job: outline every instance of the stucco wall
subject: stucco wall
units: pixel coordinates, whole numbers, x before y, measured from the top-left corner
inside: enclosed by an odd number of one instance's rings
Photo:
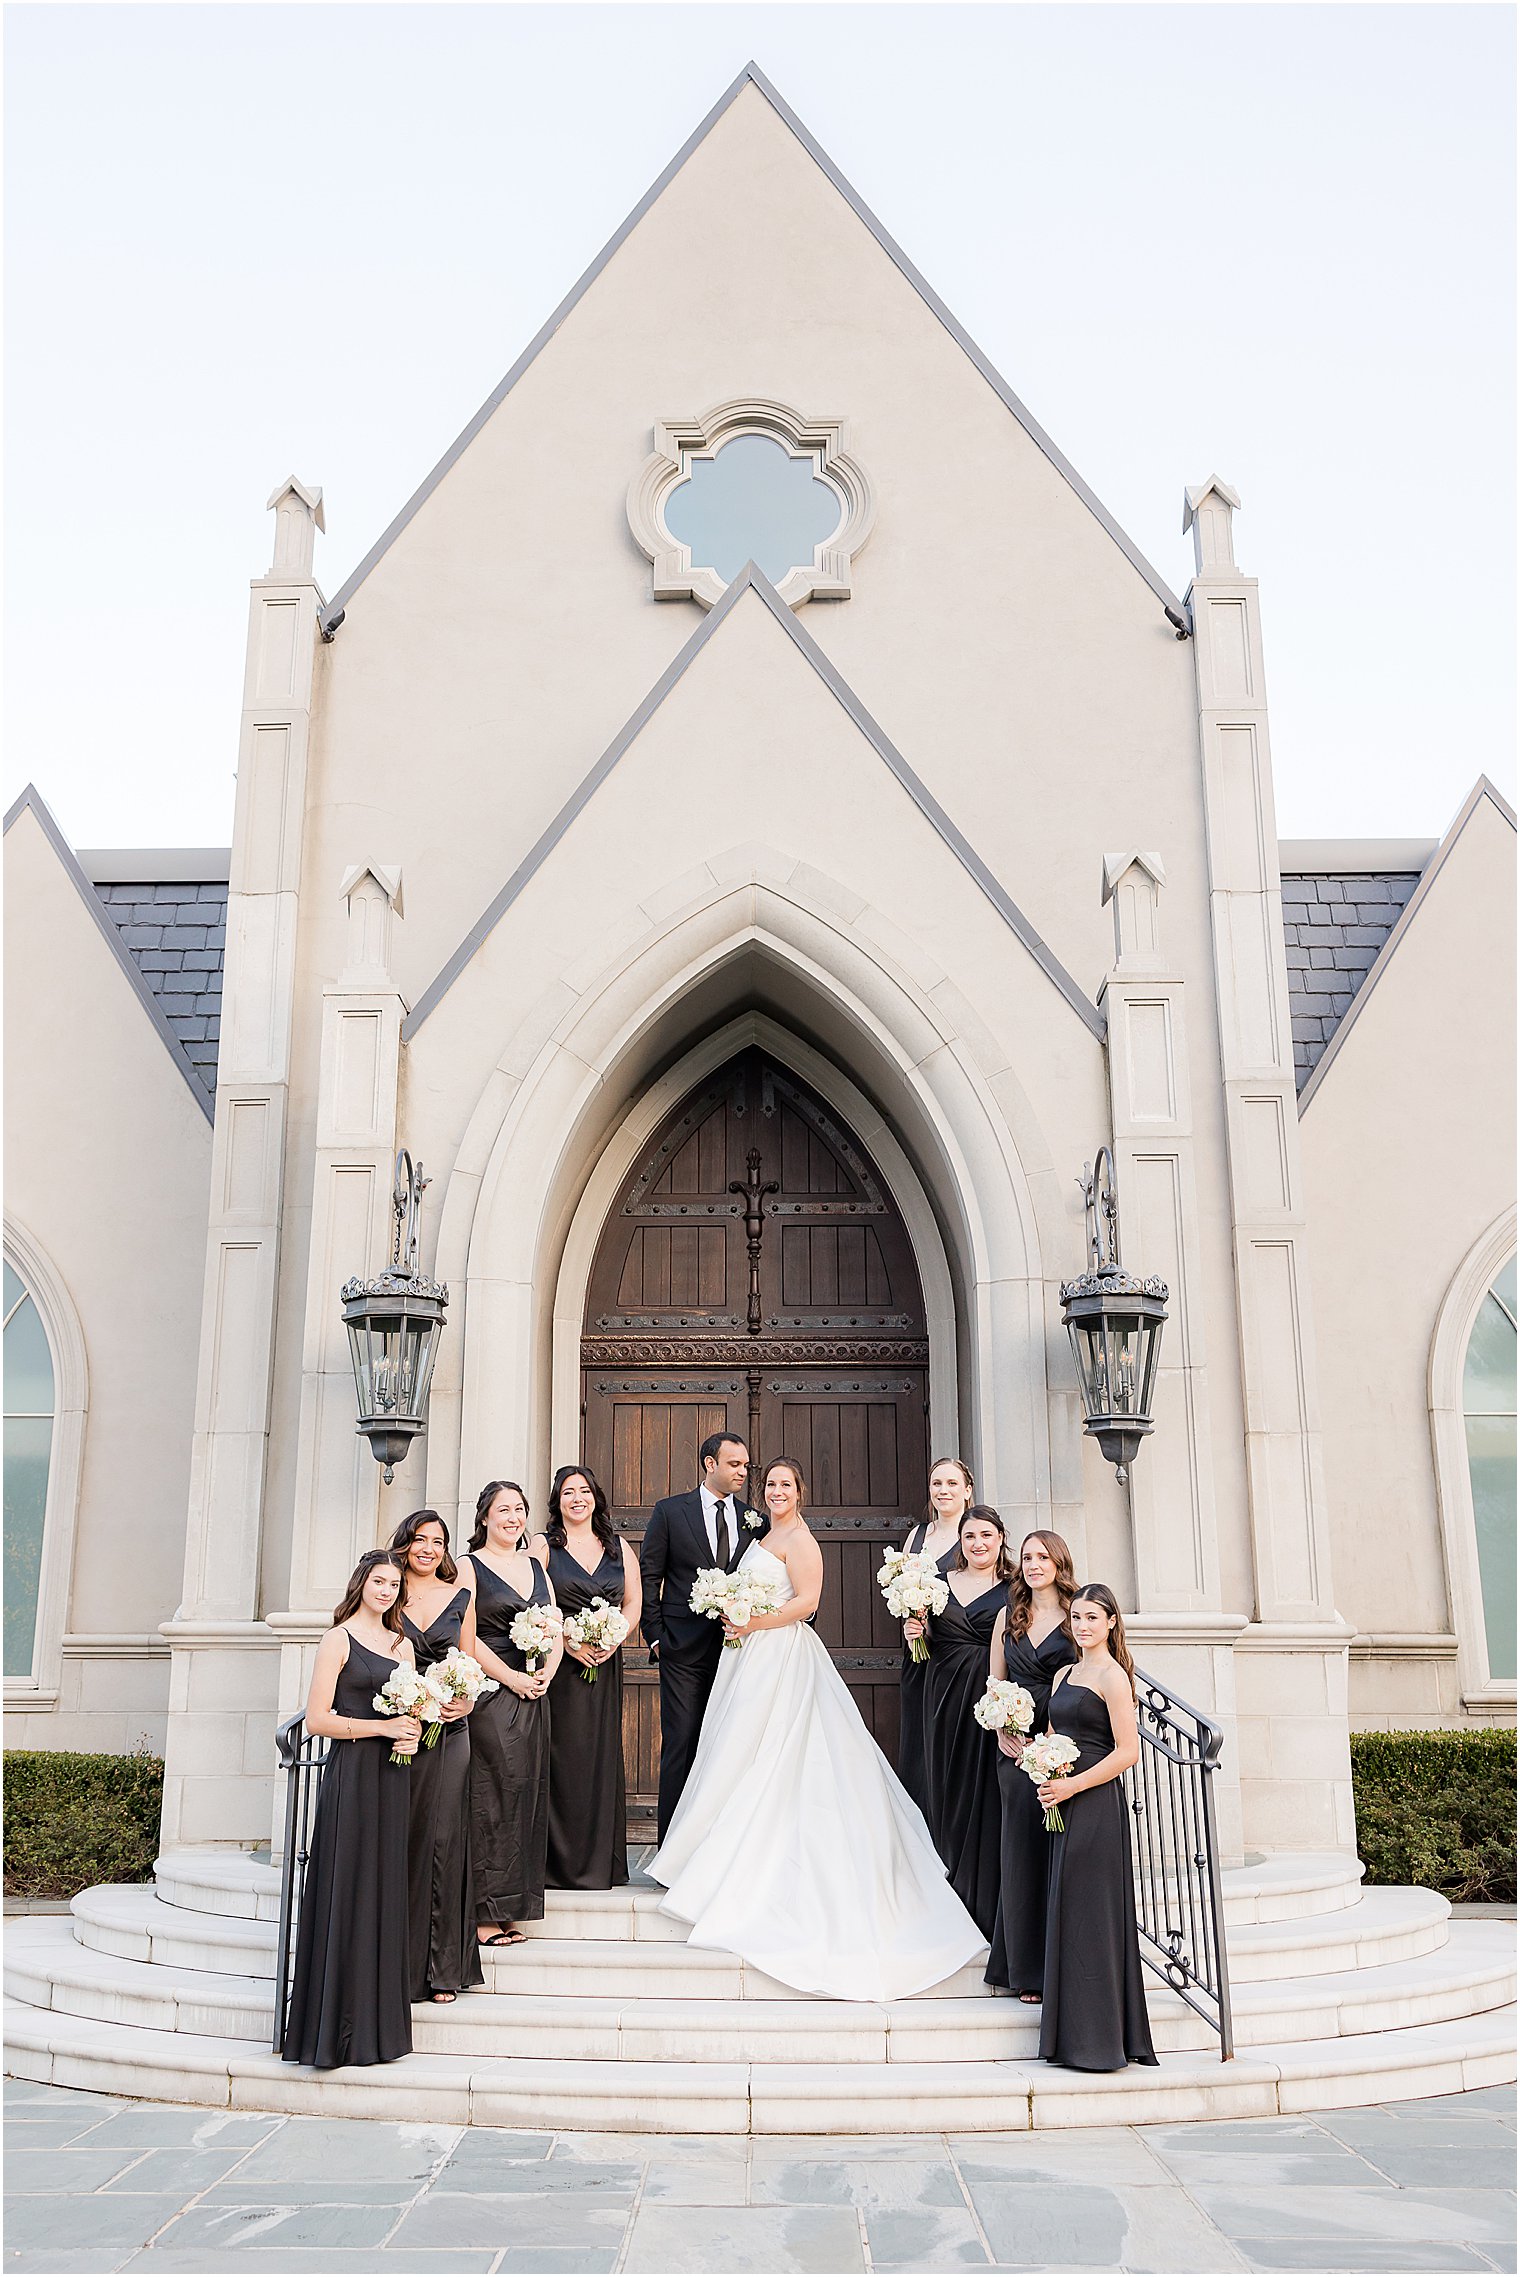
[[[1433,1640],[1455,1636],[1432,1449],[1429,1370],[1437,1319],[1454,1277],[1474,1245],[1515,1204],[1515,830],[1497,801],[1483,794],[1436,860],[1439,868],[1359,998],[1339,1048],[1304,1107],[1301,1127],[1313,1253],[1326,1467],[1339,1609],[1365,1639],[1352,1653],[1353,1722],[1369,1726],[1461,1720],[1455,1645],[1436,1651]]]
[[[169,1674],[168,1648],[157,1633],[179,1599],[199,1335],[211,1128],[32,810],[23,808],[5,836],[6,1017],[4,1038],[6,1215],[41,1249],[71,1300],[83,1332],[88,1383],[82,1471],[56,1708],[27,1713],[7,1698],[7,1746],[124,1750],[146,1738],[162,1747]]]

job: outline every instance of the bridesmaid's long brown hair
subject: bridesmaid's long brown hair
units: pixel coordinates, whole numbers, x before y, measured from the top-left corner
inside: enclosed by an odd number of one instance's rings
[[[401,1586],[397,1596],[381,1615],[382,1626],[399,1636],[403,1635],[402,1610],[405,1601],[407,1582],[407,1565],[404,1553],[388,1548],[377,1548],[364,1553],[351,1576],[343,1598],[333,1612],[333,1627],[343,1625],[361,1606],[365,1584],[371,1571],[382,1565],[392,1565],[401,1576]]]
[[[1077,1592],[1072,1554],[1064,1538],[1050,1530],[1038,1529],[1026,1534],[1019,1546],[1017,1570],[1009,1586],[1006,1634],[1013,1639],[1027,1634],[1033,1610],[1033,1596],[1022,1572],[1023,1552],[1030,1540],[1040,1541],[1055,1564],[1055,1584],[1062,1606],[1061,1626],[1069,1636],[1069,1607]]]
[[[1113,1591],[1106,1585],[1096,1582],[1083,1585],[1076,1591],[1072,1602],[1090,1601],[1100,1606],[1114,1621],[1107,1640],[1109,1653],[1126,1674],[1132,1693],[1136,1692],[1136,1678],[1134,1664],[1126,1643],[1122,1612]]]

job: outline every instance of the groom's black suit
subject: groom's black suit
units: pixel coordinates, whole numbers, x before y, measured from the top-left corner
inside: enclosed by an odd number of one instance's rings
[[[662,1842],[685,1785],[697,1747],[702,1720],[723,1651],[723,1624],[690,1611],[690,1595],[698,1570],[712,1567],[715,1555],[708,1538],[700,1489],[662,1499],[651,1512],[639,1552],[644,1601],[640,1625],[646,1644],[658,1648],[661,1710],[661,1753],[658,1804],[658,1834]],[[731,1548],[727,1570],[735,1568],[747,1544],[740,1498],[731,1496],[725,1505]]]

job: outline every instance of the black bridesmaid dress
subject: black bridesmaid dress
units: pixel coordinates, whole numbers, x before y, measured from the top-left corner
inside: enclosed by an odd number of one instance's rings
[[[1047,2061],[1083,2071],[1118,2071],[1130,2062],[1156,2066],[1147,2012],[1136,1925],[1128,1806],[1122,1780],[1114,1780],[1069,1799],[1061,1807],[1066,1832],[1047,1836],[1051,1851],[1040,2056]],[[1090,1767],[1112,1751],[1114,1738],[1106,1704],[1098,1693],[1067,1678],[1051,1691],[1049,1728],[1078,1742],[1080,1752],[1072,1776]]]
[[[504,1686],[481,1700],[473,1711],[469,1801],[474,1885],[474,1919],[480,1925],[542,1920],[544,1913],[550,1762],[550,1696],[526,1700]],[[478,1642],[516,1671],[526,1670],[526,1655],[510,1640],[510,1626],[527,1602],[548,1606],[551,1592],[543,1569],[532,1559],[532,1595],[528,1602],[478,1557],[471,1556],[477,1577],[476,1616]]]
[[[457,1992],[482,1985],[483,1975],[475,1934],[468,1803],[470,1777],[472,1716],[445,1723],[432,1747],[419,1747],[411,1769],[410,1896],[411,1999],[421,2002],[437,1991]],[[458,1646],[469,1603],[468,1588],[461,1587],[424,1632],[404,1613],[403,1625],[413,1644],[418,1670],[424,1669]]]
[[[408,1910],[408,1835],[414,1768],[390,1764],[391,1740],[383,1735],[332,1741],[322,1778],[302,1892],[291,2005],[281,2050],[284,2060],[324,2069],[393,2061],[411,2052]],[[374,1721],[373,1697],[396,1670],[396,1659],[363,1645],[350,1631],[348,1657],[336,1680],[333,1707],[338,1715]]]
[[[622,1725],[622,1649],[598,1666],[596,1682],[585,1682],[582,1665],[566,1655],[551,1684],[550,1769],[546,1881],[553,1890],[610,1888],[627,1882],[627,1837]],[[586,1609],[597,1596],[620,1607],[625,1592],[621,1545],[604,1553],[595,1571],[588,1575],[567,1547],[548,1549],[548,1572],[556,1600],[567,1619]]]
[[[999,1898],[1001,1820],[996,1737],[976,1723],[972,1710],[987,1685],[991,1638],[997,1617],[1007,1600],[1007,1585],[1001,1579],[964,1606],[952,1590],[947,1605],[929,1624],[931,1653],[924,1670],[926,1820],[950,1882],[989,1942],[996,1924]]]
[[[1040,1993],[1043,1986],[1051,1837],[1046,1834],[1035,1787],[1016,1761],[1004,1755],[994,1742],[1001,1803],[1000,1896],[985,1982],[1018,1993]],[[1079,1659],[1078,1648],[1060,1625],[1034,1646],[1027,1635],[1003,1639],[1008,1680],[1023,1686],[1034,1700],[1033,1733],[1047,1729],[1051,1684],[1057,1671]]]
[[[913,1660],[907,1639],[903,1639],[900,1678],[899,1735],[897,1772],[899,1781],[922,1810],[926,1804],[925,1719],[925,1687],[928,1663]],[[921,1551],[929,1531],[930,1521],[922,1521],[911,1532],[905,1547],[915,1554]],[[937,1561],[940,1574],[946,1576],[958,1553],[958,1544],[952,1544]]]

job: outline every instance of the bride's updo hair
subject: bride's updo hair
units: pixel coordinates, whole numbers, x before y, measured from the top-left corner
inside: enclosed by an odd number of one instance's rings
[[[761,1481],[762,1499],[772,1473],[779,1468],[786,1468],[794,1479],[797,1491],[797,1507],[799,1516],[805,1512],[807,1501],[807,1490],[805,1477],[798,1463],[792,1458],[780,1455],[766,1464]]]

